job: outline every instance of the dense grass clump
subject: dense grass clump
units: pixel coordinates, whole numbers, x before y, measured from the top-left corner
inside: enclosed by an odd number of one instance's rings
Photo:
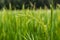
[[[53,12],[51,12],[52,11],[47,9],[47,10],[38,9],[40,10],[33,10],[25,9],[27,10],[23,9],[25,10],[12,10],[14,11],[10,10],[6,10],[0,11],[0,40],[60,40],[60,9],[53,10]],[[51,13],[53,14],[51,18]],[[52,21],[51,19],[52,17]],[[51,25],[51,23],[52,23],[52,24]]]

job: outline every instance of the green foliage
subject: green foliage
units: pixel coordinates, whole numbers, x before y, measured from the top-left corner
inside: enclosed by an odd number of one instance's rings
[[[45,9],[45,10],[42,10],[43,9],[35,10],[33,9],[33,10],[29,10],[29,9],[23,9],[23,10],[13,10],[13,11],[12,10],[6,10],[4,9],[3,11],[0,11],[0,40],[60,40],[60,14],[59,13],[60,13],[60,10],[59,9],[53,10],[53,11],[52,10],[49,10],[48,9],[47,10]],[[51,13],[53,14],[52,17],[51,17]],[[51,18],[52,18],[52,21],[51,21]],[[52,11],[52,12],[51,11]]]

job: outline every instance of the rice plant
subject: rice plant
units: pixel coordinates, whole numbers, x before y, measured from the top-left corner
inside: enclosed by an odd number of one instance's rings
[[[35,10],[33,9],[33,10],[29,10],[29,9],[23,9],[23,10],[6,10],[6,9],[3,9],[2,11],[0,11],[0,40],[60,40],[60,9],[57,9],[55,10],[53,9],[53,10],[48,10],[48,9],[47,10],[45,9],[44,11],[43,9]],[[53,14],[51,18],[51,13]],[[51,11],[53,11],[51,12]],[[52,18],[52,19],[51,19]]]

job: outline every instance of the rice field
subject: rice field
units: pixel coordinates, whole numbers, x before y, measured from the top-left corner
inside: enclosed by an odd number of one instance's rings
[[[46,10],[41,9],[37,10],[30,10],[28,9],[24,10],[26,9],[22,10],[12,10],[14,11],[10,10],[4,10],[6,9],[0,11],[0,40],[60,40],[60,9],[52,10],[44,9]]]

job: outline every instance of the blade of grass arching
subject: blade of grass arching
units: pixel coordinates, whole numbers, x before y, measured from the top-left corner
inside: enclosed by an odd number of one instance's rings
[[[32,35],[31,33],[32,39],[33,40],[35,40],[34,37],[33,33]]]
[[[21,38],[25,38],[24,39],[24,40],[28,40],[24,35],[20,34]],[[21,39],[21,40],[22,40],[23,39]]]
[[[29,33],[27,33],[27,38],[30,40],[32,40]]]

